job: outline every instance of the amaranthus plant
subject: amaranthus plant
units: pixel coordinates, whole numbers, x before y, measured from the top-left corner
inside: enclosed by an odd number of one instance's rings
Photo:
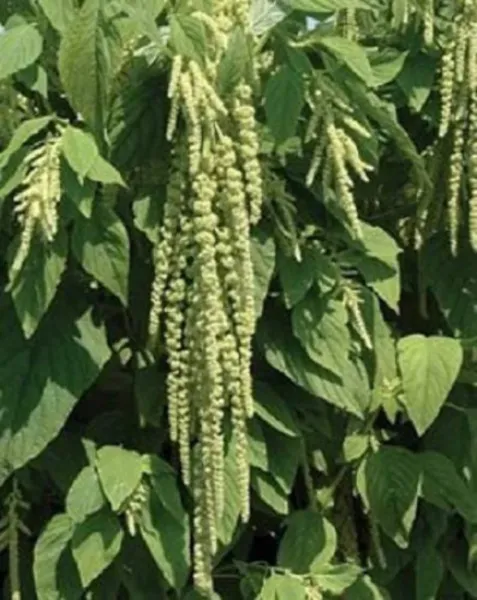
[[[305,600],[464,600],[477,597],[477,413],[475,409],[477,314],[477,0],[15,0],[0,4],[0,315],[0,570],[4,596],[13,600],[142,599]]]

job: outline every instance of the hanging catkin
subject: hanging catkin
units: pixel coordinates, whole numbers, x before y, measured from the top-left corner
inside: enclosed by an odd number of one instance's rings
[[[442,56],[440,89],[441,99],[441,115],[439,129],[439,135],[450,148],[449,164],[447,178],[447,210],[451,253],[456,254],[458,250],[459,231],[463,218],[468,215],[469,240],[473,249],[477,252],[477,162],[475,158],[477,151],[477,7],[475,0],[464,0],[459,13],[454,20]],[[466,207],[464,199],[468,199]]]
[[[163,328],[164,346],[169,365],[167,381],[168,409],[171,439],[178,444],[183,480],[192,486],[194,501],[194,582],[206,594],[212,590],[212,558],[218,546],[218,527],[224,510],[224,423],[229,419],[234,440],[242,520],[249,519],[249,471],[246,427],[253,410],[251,373],[251,341],[255,325],[252,263],[250,245],[250,227],[260,219],[262,203],[262,179],[252,89],[242,80],[226,98],[217,93],[217,68],[234,27],[248,28],[249,1],[239,0],[226,2],[217,0],[211,14],[196,12],[191,14],[207,29],[209,42],[203,66],[180,54],[173,58],[168,94],[171,104],[166,136],[175,147],[159,239],[154,253],[155,273],[151,299],[150,334],[157,341]]]

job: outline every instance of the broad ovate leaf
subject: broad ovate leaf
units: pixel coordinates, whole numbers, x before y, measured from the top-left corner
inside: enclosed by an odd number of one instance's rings
[[[422,497],[427,501],[445,510],[455,510],[466,520],[471,523],[477,523],[477,504],[475,500],[475,492],[469,485],[458,473],[454,464],[448,457],[441,453],[429,451],[419,455],[419,464],[422,470]]]
[[[97,204],[94,209],[92,219],[79,217],[75,225],[72,238],[72,246],[74,254],[87,273],[96,279],[120,299],[123,304],[127,305],[129,276],[130,248],[128,233],[122,222],[113,210],[101,204]]]
[[[236,460],[236,441],[233,437],[228,447],[225,462],[225,498],[224,511],[221,519],[218,525],[218,533],[220,541],[225,545],[229,544],[232,540],[239,518],[241,510],[241,497]]]
[[[94,382],[110,356],[110,352],[104,330],[93,323],[90,312],[78,305],[71,290],[57,297],[31,340],[26,341],[16,318],[12,304],[4,298],[0,305],[0,313],[3,327],[0,333],[0,416],[0,486],[14,469],[18,469],[40,453],[59,432],[81,396]]]
[[[265,91],[265,110],[267,118],[267,122],[278,144],[283,142],[290,138],[295,134],[303,105],[305,100],[303,79],[298,73],[288,66],[284,65],[279,70],[274,73],[268,81]]]
[[[65,231],[60,231],[49,246],[38,240],[33,240],[30,250],[19,271],[10,270],[10,283],[7,290],[11,293],[16,312],[26,337],[29,338],[33,335],[45,314],[49,308],[56,293],[66,266],[67,246],[67,237]],[[19,241],[13,245],[11,257],[13,261]]]
[[[181,521],[172,518],[162,502],[154,488],[149,488],[148,493],[148,498],[143,507],[139,524],[140,533],[152,557],[169,585],[176,589],[182,588],[186,582],[189,570],[189,524],[185,512]]]
[[[287,529],[279,547],[278,556],[278,566],[289,569],[295,573],[306,573],[313,572],[331,561],[336,551],[337,545],[337,537],[333,526],[319,513],[308,510],[294,512],[288,520]]]
[[[89,517],[81,523],[76,525],[73,533],[71,546],[74,559],[84,588],[88,587],[114,560],[119,553],[124,534],[119,521],[109,510],[105,509]]]
[[[363,412],[369,401],[369,386],[365,377],[351,361],[346,364],[346,368],[339,377],[311,360],[299,343],[294,337],[287,323],[283,321],[278,328],[272,314],[268,315],[268,319],[261,319],[258,330],[258,341],[269,364],[306,390],[315,396],[322,398],[331,404],[358,416],[362,416]]]
[[[102,487],[114,511],[117,512],[125,501],[131,496],[140,483],[142,475],[142,460],[140,455],[136,452],[124,449],[118,446],[104,446],[97,451],[96,468],[98,472]]]
[[[404,401],[407,412],[420,436],[428,429],[438,415],[459,373],[463,359],[462,345],[455,339],[435,336],[427,337],[419,334],[415,334],[401,339],[398,343],[398,360],[405,394]]]
[[[277,264],[279,277],[286,306],[291,308],[303,299],[312,286],[317,276],[318,270],[315,260],[315,253],[309,252],[305,252],[302,260],[299,263],[295,258],[287,256],[280,252],[277,256]]]
[[[392,538],[397,545],[404,548],[408,545],[410,533],[416,516],[420,479],[420,467],[415,455],[406,449],[398,447],[384,446],[377,452],[368,457],[362,464],[358,481],[358,488],[363,499],[373,516],[388,536]]]
[[[26,68],[35,62],[41,54],[43,46],[43,40],[35,25],[31,24],[21,24],[6,31],[0,37],[0,55],[2,58],[0,62],[0,81]]]
[[[444,567],[442,558],[440,554],[434,546],[430,544],[426,544],[418,553],[416,563],[416,600],[430,600],[437,597],[438,591],[444,575]]]
[[[290,574],[283,574],[275,573],[265,581],[257,600],[306,600],[307,595],[304,582]]]
[[[99,155],[99,151],[93,136],[76,127],[68,126],[63,133],[61,143],[61,148],[64,155],[70,166],[78,177],[80,183],[83,183],[85,177]]]
[[[398,312],[401,291],[400,268],[398,257],[402,250],[391,236],[381,228],[361,222],[363,237],[360,250],[351,252],[351,260],[361,273],[366,282],[387,305],[396,312]]]
[[[61,33],[64,32],[74,16],[75,12],[75,4],[74,0],[38,0],[39,4],[51,23],[53,27]]]
[[[477,255],[470,247],[464,246],[460,249],[457,257],[453,256],[451,252],[448,238],[444,235],[435,235],[425,246],[421,254],[421,266],[424,285],[429,287],[435,296],[442,311],[453,333],[457,336],[472,338],[477,336]]]
[[[316,363],[340,377],[345,369],[349,360],[351,341],[349,329],[347,325],[348,317],[347,310],[341,301],[321,297],[312,291],[305,298],[295,306],[292,312],[292,326],[294,335],[298,339],[310,358]]]
[[[39,600],[62,600],[66,598],[73,600],[79,599],[82,593],[81,585],[76,567],[68,547],[74,531],[74,523],[67,514],[56,514],[47,524],[40,535],[35,545],[34,554],[33,570],[35,585],[35,591]]]
[[[251,239],[251,254],[254,276],[255,315],[257,319],[262,314],[264,302],[267,296],[270,283],[275,267],[275,243],[272,236],[261,230],[253,232]]]
[[[269,385],[265,382],[257,381],[254,386],[255,412],[260,419],[279,432],[287,436],[294,437],[300,436],[300,432],[294,419],[291,407],[289,408],[286,401]]]
[[[32,138],[48,126],[52,120],[52,116],[47,116],[45,117],[38,117],[24,121],[17,127],[10,140],[7,146],[0,154],[0,169],[3,169],[7,164],[10,159]]]
[[[59,70],[61,81],[71,106],[77,111],[94,132],[102,136],[109,86],[109,59],[107,51],[107,44],[102,25],[101,0],[85,0],[80,8],[74,15],[65,31],[61,41],[59,53]]]
[[[290,9],[285,7],[279,0],[253,0],[251,6],[250,20],[253,33],[258,36],[265,34],[284,19],[290,11]]]
[[[326,565],[314,572],[314,580],[318,588],[323,591],[331,593],[333,596],[341,594],[347,589],[355,583],[362,571],[360,567],[351,563],[342,563],[344,564]]]
[[[86,518],[101,509],[106,505],[106,499],[102,490],[96,471],[92,465],[88,465],[81,470],[68,491],[65,502],[67,515],[75,522],[79,523],[83,522]]]
[[[325,36],[320,39],[320,46],[333,55],[335,59],[344,64],[356,75],[368,85],[371,86],[374,84],[374,75],[366,53],[362,47],[357,43],[344,37],[332,36]]]

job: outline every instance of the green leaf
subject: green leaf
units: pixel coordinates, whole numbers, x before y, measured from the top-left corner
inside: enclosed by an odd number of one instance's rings
[[[1,172],[0,185],[0,200],[3,200],[19,187],[21,186],[27,174],[27,169],[26,158],[28,154],[28,149],[25,147],[15,153]]]
[[[352,251],[350,260],[360,271],[366,282],[387,305],[397,313],[399,310],[399,303],[401,291],[399,255],[402,251],[393,238],[382,229],[365,223],[361,222],[363,237],[361,244],[365,251]]]
[[[109,84],[109,66],[106,51],[107,47],[101,25],[101,0],[86,0],[73,17],[62,38],[59,51],[59,69],[61,81],[71,106],[79,113],[92,130],[102,137]]]
[[[346,367],[349,360],[349,354],[351,343],[350,333],[347,326],[348,314],[343,302],[324,298],[316,295],[313,290],[300,303],[295,306],[292,312],[292,324],[294,336],[298,339],[310,358],[316,363],[340,377]]]
[[[177,475],[168,463],[164,462],[156,455],[147,456],[148,471],[151,477],[151,485],[159,500],[170,515],[180,523],[185,519],[185,513],[182,504],[179,490],[177,482]],[[142,460],[144,465],[145,458],[143,455]]]
[[[228,40],[228,45],[219,65],[218,74],[218,82],[219,92],[223,94],[229,94],[238,85],[248,70],[250,61],[250,54],[247,39],[241,27],[236,27],[231,33]]]
[[[269,459],[266,441],[264,436],[262,423],[257,419],[253,418],[248,424],[248,443],[249,459],[250,465],[262,471],[267,472],[269,468]]]
[[[5,31],[0,37],[0,56],[2,56],[0,63],[0,80],[6,79],[12,75],[26,68],[35,62],[41,54],[43,46],[43,40],[36,27],[32,24],[22,24]]]
[[[176,15],[170,16],[170,41],[176,53],[193,60],[198,61],[201,65],[206,52],[206,34],[203,23],[193,17],[185,15]]]
[[[265,581],[257,600],[306,600],[306,589],[304,583],[299,579],[293,577],[287,574],[283,575],[275,573]]]
[[[379,301],[374,294],[367,289],[363,288],[360,293],[364,301],[362,305],[363,318],[372,340],[373,345],[374,373],[373,386],[375,390],[381,391],[387,382],[391,382],[398,377],[396,343],[391,328],[385,320],[382,313]],[[383,407],[387,414],[390,415],[387,409],[392,407],[386,405],[383,398]]]
[[[349,587],[355,583],[362,571],[362,570],[359,566],[351,564],[338,564],[336,565],[326,565],[321,567],[318,571],[313,573],[313,578],[320,590],[336,595],[343,594]]]
[[[261,230],[257,230],[253,232],[251,239],[251,253],[254,275],[255,313],[257,319],[262,313],[263,309],[263,305],[267,296],[270,283],[273,275],[275,264],[275,244],[272,236]]]
[[[92,135],[72,126],[68,126],[63,133],[61,143],[61,148],[64,155],[70,166],[76,174],[82,185],[85,177],[99,155],[99,151]]]
[[[87,173],[87,177],[92,180],[98,182],[108,185],[116,185],[126,187],[126,185],[121,175],[118,170],[101,156],[97,156],[93,164]]]
[[[58,514],[51,519],[43,530],[35,545],[34,552],[33,570],[35,583],[35,590],[39,600],[61,600],[65,598],[72,600],[80,597],[82,592],[81,585],[75,565],[70,554],[66,551],[73,534],[73,521],[65,514]]]
[[[74,0],[38,0],[42,9],[55,29],[61,33],[64,33],[75,14],[75,5]]]
[[[369,391],[367,387],[367,382],[363,380],[355,365],[349,362],[346,370],[340,378],[312,361],[294,338],[286,323],[281,323],[279,329],[272,321],[271,314],[268,321],[262,321],[259,325],[257,336],[266,358],[270,365],[288,377],[298,385],[314,395],[352,414],[362,417],[365,401],[367,404]]]
[[[75,527],[72,539],[72,553],[78,569],[83,587],[89,586],[114,560],[119,553],[124,533],[117,518],[106,510],[88,517],[85,521]]]
[[[268,506],[278,513],[284,515],[288,513],[288,496],[269,473],[262,472],[256,469],[252,469],[252,474],[251,481],[253,489],[256,491],[260,499]]]
[[[459,257],[453,257],[450,251],[448,238],[443,235],[436,235],[425,246],[421,255],[421,264],[424,284],[431,289],[451,329],[456,336],[469,337],[477,337],[477,255],[468,247],[464,246],[459,251]]]
[[[124,181],[121,175],[113,165],[100,156],[96,141],[92,135],[80,129],[69,126],[65,130],[62,136],[62,150],[64,155],[70,166],[76,174],[82,185],[86,176],[90,180],[106,184],[113,184],[125,187]]]
[[[136,452],[124,449],[118,446],[104,446],[98,450],[96,460],[96,467],[98,472],[102,487],[114,511],[117,512],[123,504],[133,493],[140,483],[142,475],[142,460],[140,455]]]
[[[280,396],[265,382],[257,381],[254,386],[255,412],[260,419],[282,434],[292,437],[299,437],[300,433],[292,414],[284,399]]]
[[[82,469],[74,481],[68,492],[66,499],[66,512],[71,519],[77,523],[81,523],[89,516],[103,508],[106,504],[106,499],[101,488],[101,486],[95,470],[91,464]]]
[[[354,584],[345,592],[344,597],[345,600],[389,600],[389,596],[383,593],[371,579],[369,576],[365,576]]]
[[[121,551],[120,564],[122,572],[121,579],[127,593],[126,597],[135,600],[151,600],[152,597],[156,600],[167,600],[164,580],[160,572],[149,553],[149,551],[143,542],[139,535],[132,537],[127,535],[124,539]],[[117,596],[116,598],[110,600],[117,600]]]
[[[26,69],[16,74],[15,78],[30,90],[42,95],[46,100],[48,96],[48,84],[47,73],[41,65],[37,64],[34,64]]]
[[[388,48],[381,48],[368,51],[368,57],[373,71],[374,87],[378,87],[389,83],[395,79],[402,70],[410,51],[399,51],[390,47]]]
[[[82,394],[93,384],[110,355],[104,330],[94,325],[90,313],[79,308],[71,291],[58,297],[31,340],[26,342],[17,321],[11,304],[4,299],[0,305],[0,314],[3,325],[0,335],[0,403],[2,407],[0,414],[0,486],[14,469],[18,469],[40,453],[59,432]]]
[[[363,81],[371,87],[374,83],[374,74],[365,51],[362,46],[351,40],[342,37],[326,36],[319,39],[320,46],[331,53],[339,62],[343,63]]]
[[[428,451],[418,455],[419,463],[422,470],[422,496],[426,501],[446,510],[455,509],[463,518],[472,523],[477,523],[477,505],[475,501],[475,493],[458,473],[454,465],[449,458],[440,453]]]
[[[159,239],[159,227],[162,217],[162,198],[152,194],[148,194],[134,201],[133,206],[134,219],[136,227],[142,232],[152,244],[156,244]]]
[[[278,272],[286,306],[290,309],[304,298],[316,279],[317,272],[314,253],[308,252],[304,253],[303,259],[300,263],[294,257],[289,257],[280,252],[277,256],[277,260]]]
[[[128,283],[130,263],[130,245],[127,230],[115,212],[102,204],[95,204],[93,218],[89,220],[80,217],[76,222],[72,238],[72,249],[77,259],[86,271],[120,299],[123,304],[127,306],[128,296]]]
[[[467,555],[465,547],[461,544],[455,548],[450,549],[449,555],[447,561],[447,566],[452,574],[452,575],[459,585],[459,592],[463,589],[472,598],[477,598],[477,574],[474,570],[469,568]],[[467,596],[465,594],[460,597],[467,600]]]
[[[88,220],[92,217],[96,191],[98,185],[87,178],[82,185],[73,170],[65,160],[61,161],[61,182],[64,192],[75,208]]]
[[[365,479],[359,479],[358,488],[371,513],[389,537],[393,539],[399,547],[406,547],[416,514],[419,489],[420,467],[415,455],[404,448],[399,447],[383,446],[363,463],[362,471]]]
[[[108,132],[111,142],[111,162],[120,169],[129,172],[136,167],[140,167],[142,173],[144,173],[145,163],[150,162],[151,157],[162,155],[165,132],[167,103],[163,102],[157,102],[157,88],[151,84],[151,78],[142,76],[129,81],[127,86],[122,86],[121,91],[113,100],[110,116],[108,122]],[[167,173],[167,161],[159,163],[155,162],[153,169],[154,177],[167,182],[167,176],[162,177],[163,172]],[[158,194],[158,201],[161,200],[162,191],[153,179],[149,192],[153,194]]]
[[[157,365],[147,365],[136,370],[134,382],[134,393],[138,409],[140,424],[141,427],[145,427],[150,424],[159,428],[162,422],[162,416],[166,407],[166,393],[164,377],[157,368]]]
[[[302,454],[302,441],[296,438],[286,437],[271,428],[264,426],[263,430],[267,447],[268,467],[265,471],[270,473],[275,481],[287,495],[291,493]]]
[[[444,575],[444,568],[442,558],[435,548],[431,544],[427,544],[418,552],[415,569],[416,573],[416,600],[432,600],[438,597],[438,591]]]
[[[417,431],[421,435],[426,431],[437,417],[457,377],[461,367],[463,358],[463,352],[460,343],[454,339],[434,336],[426,338],[422,335],[418,334],[402,338],[398,343],[398,361],[402,376],[403,386],[405,394],[404,402],[408,413]]]
[[[250,15],[251,29],[254,35],[259,36],[266,33],[272,29],[286,17],[290,10],[283,7],[274,0],[253,0],[252,2]]]
[[[11,157],[23,147],[27,142],[50,124],[52,120],[52,116],[48,116],[44,117],[39,117],[22,122],[16,129],[8,145],[0,154],[0,169],[4,169]]]
[[[188,576],[189,566],[189,525],[185,514],[180,522],[175,519],[171,519],[168,512],[153,489],[149,491],[149,497],[143,508],[139,525],[141,534],[155,562],[161,571],[169,585],[175,589],[181,589],[185,584]]]
[[[420,53],[416,55],[410,55],[406,61],[404,67],[397,80],[399,86],[406,96],[410,107],[417,112],[421,110],[428,99],[433,88],[434,81],[436,74],[436,66],[435,59],[428,54]]]
[[[237,525],[238,520],[241,512],[242,502],[239,484],[239,479],[237,471],[236,456],[236,441],[233,437],[228,447],[225,462],[225,498],[224,511],[221,519],[218,525],[218,532],[219,538],[223,545],[227,545],[232,541]]]
[[[60,231],[53,242],[47,246],[43,242],[33,243],[28,255],[19,272],[11,272],[11,280],[7,290],[11,293],[16,312],[26,337],[31,338],[51,304],[57,290],[66,265],[67,245],[67,237],[65,231]]]
[[[301,76],[288,66],[284,65],[275,73],[270,78],[267,83],[265,91],[265,110],[268,124],[278,145],[295,135],[299,119],[304,103],[304,85]]]
[[[295,573],[302,574],[318,571],[324,565],[330,562],[336,552],[337,544],[337,538],[336,533],[332,525],[318,513],[304,510],[294,512],[288,520],[287,530],[280,543],[277,559],[279,566],[289,569]]]

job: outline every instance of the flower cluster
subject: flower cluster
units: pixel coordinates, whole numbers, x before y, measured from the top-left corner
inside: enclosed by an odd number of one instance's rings
[[[361,300],[357,291],[349,285],[343,287],[343,301],[345,306],[349,311],[352,318],[354,326],[362,342],[367,349],[372,350],[373,348],[373,344],[365,323],[360,306]]]
[[[192,13],[211,33],[210,48],[202,66],[189,58],[178,55],[173,58],[168,94],[171,102],[167,136],[175,147],[159,239],[154,253],[155,273],[151,299],[150,334],[155,341],[163,340],[169,366],[167,381],[168,409],[171,439],[178,444],[183,479],[192,489],[194,500],[194,577],[197,587],[207,592],[212,588],[212,558],[217,549],[218,539],[217,529],[224,510],[224,486],[225,424],[229,422],[235,443],[238,481],[241,493],[243,521],[249,517],[249,473],[247,435],[247,421],[253,414],[252,384],[250,371],[252,335],[255,327],[254,285],[249,228],[260,219],[262,203],[262,174],[258,158],[259,148],[251,88],[243,81],[223,100],[216,90],[217,67],[234,25],[247,27],[249,2],[238,0],[234,2],[215,2],[213,14]],[[164,332],[160,337],[162,320]]]
[[[346,8],[348,9],[343,9],[337,12],[336,26],[339,34],[344,37],[350,40],[357,40],[359,36],[359,29],[356,16],[356,9],[352,8]]]
[[[147,490],[143,483],[141,482],[128,500],[124,510],[127,530],[132,537],[136,536],[137,523],[140,519],[144,506],[147,500]]]
[[[41,233],[47,242],[52,242],[56,235],[58,228],[58,207],[61,196],[60,173],[60,137],[53,137],[34,148],[25,159],[27,174],[22,184],[22,189],[14,198],[14,211],[21,226],[20,244],[11,268],[12,273],[19,272],[29,252],[35,232]]]
[[[441,115],[439,129],[439,137],[446,138],[445,142],[450,144],[450,156],[447,180],[447,210],[451,249],[453,253],[457,254],[459,228],[464,216],[468,213],[470,242],[473,248],[477,251],[477,162],[475,158],[477,149],[477,3],[473,0],[465,0],[460,14],[455,19],[442,56],[440,89],[441,101]],[[462,197],[468,197],[468,206],[462,206]]]
[[[353,115],[349,107],[341,102],[337,106],[327,93],[318,86],[309,101],[312,111],[305,139],[306,143],[316,139],[314,149],[306,180],[307,185],[311,186],[316,178],[318,171],[322,168],[323,191],[326,195],[332,190],[349,221],[355,236],[360,238],[362,234],[356,205],[353,192],[354,182],[351,173],[355,174],[363,181],[368,181],[368,172],[374,168],[361,158],[360,152],[352,134],[367,138],[371,137],[368,131]]]

